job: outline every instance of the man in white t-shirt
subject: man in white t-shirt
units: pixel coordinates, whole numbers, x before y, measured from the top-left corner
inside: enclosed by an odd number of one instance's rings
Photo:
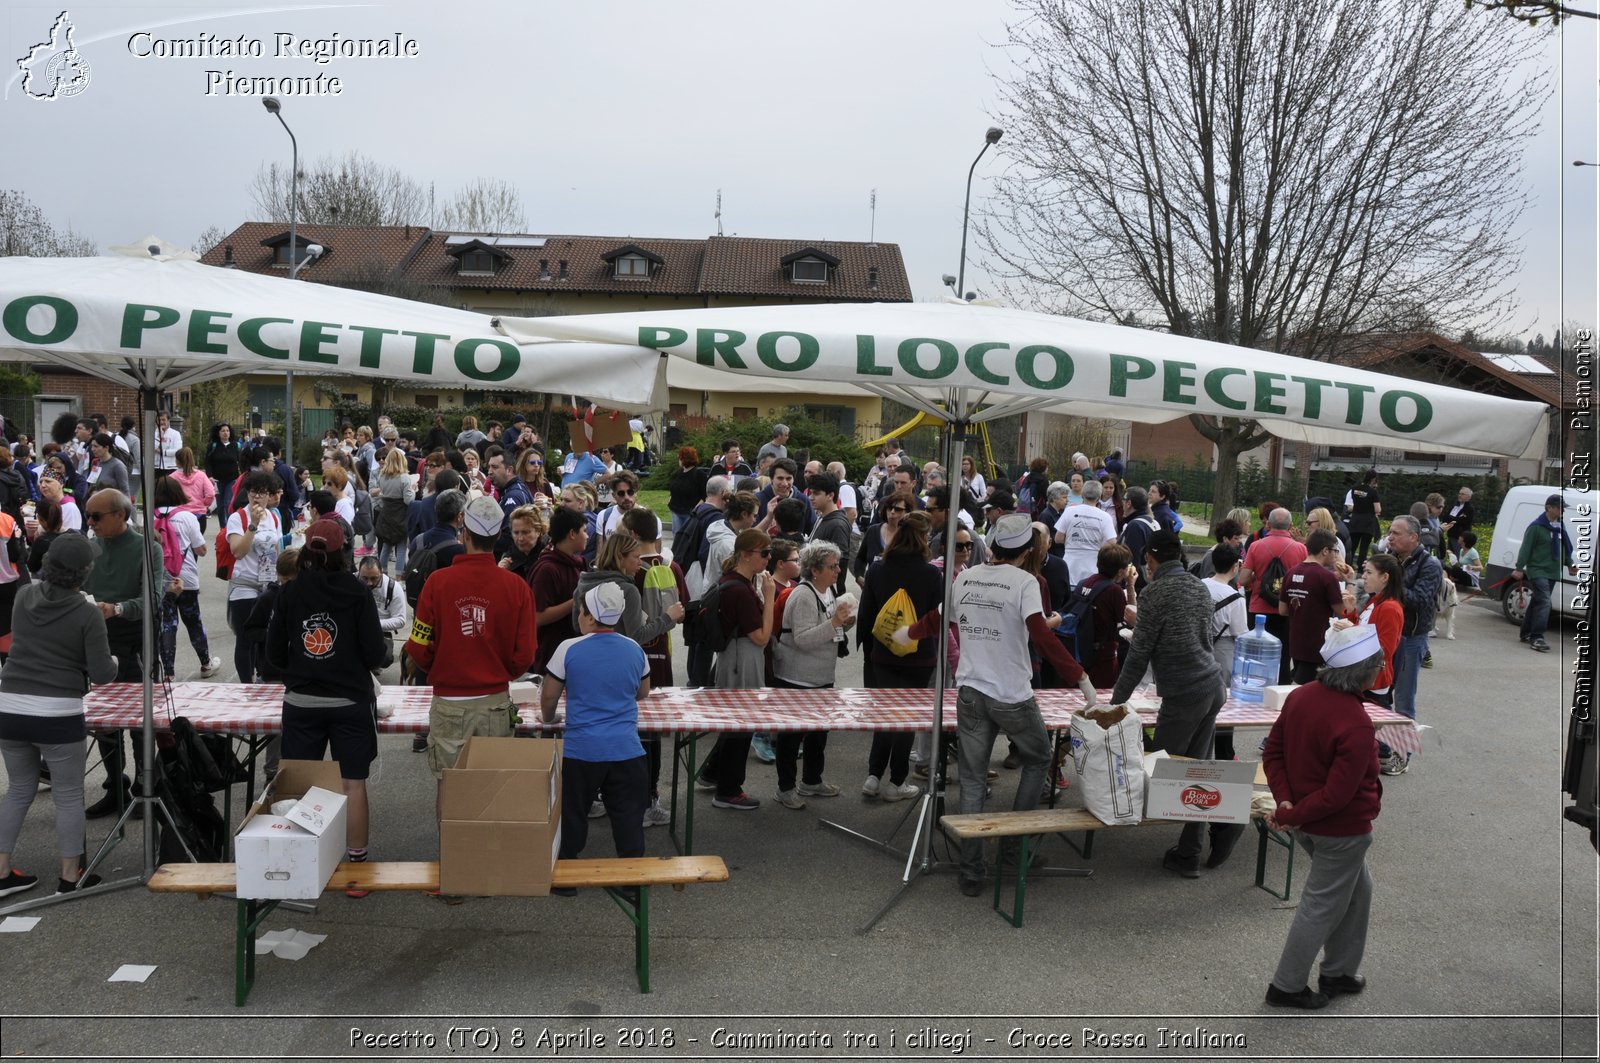
[[[859,506],[857,488],[846,480],[847,470],[842,462],[834,461],[826,466],[825,471],[832,475],[840,482],[840,492],[838,498],[838,505],[853,525],[857,523],[859,514]]]
[[[259,671],[258,647],[242,634],[257,599],[266,587],[277,580],[277,560],[281,545],[282,528],[277,509],[282,493],[282,482],[276,475],[256,469],[247,476],[243,487],[248,499],[247,505],[229,515],[226,528],[228,544],[234,558],[233,572],[228,584],[228,623],[236,638],[234,660],[240,683],[253,683]]]
[[[1044,616],[1039,579],[1023,567],[1030,559],[1034,542],[1032,523],[1026,514],[1010,514],[999,519],[993,530],[991,563],[964,568],[957,578],[952,592],[961,653],[956,676],[962,814],[981,813],[986,795],[986,774],[996,738],[1003,730],[1023,763],[1012,810],[1025,811],[1038,807],[1053,752],[1031,686],[1031,644],[1067,683],[1078,685],[1090,705],[1097,701],[1093,684],[1051,629],[1062,621],[1058,615]],[[966,896],[981,895],[986,872],[982,841],[963,841],[959,887]],[[940,620],[933,632],[943,632]]]
[[[1065,546],[1064,556],[1072,582],[1076,585],[1097,572],[1097,559],[1100,548],[1107,543],[1115,541],[1118,534],[1113,517],[1099,506],[1103,486],[1098,481],[1090,480],[1083,485],[1083,502],[1066,507],[1055,525],[1055,541]]]

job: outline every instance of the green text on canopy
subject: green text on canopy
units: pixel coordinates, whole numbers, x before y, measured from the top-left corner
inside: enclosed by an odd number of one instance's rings
[[[1197,405],[1202,394],[1214,407],[1248,416],[1301,416],[1310,420],[1322,420],[1324,401],[1343,397],[1345,425],[1362,425],[1369,397],[1375,397],[1379,418],[1391,432],[1421,433],[1433,419],[1432,402],[1417,392],[1306,375],[1222,365],[1202,372],[1197,362],[1110,353],[1107,396],[1135,404]],[[999,387],[1013,386],[1013,378],[1036,391],[1066,391],[1076,369],[1071,354],[1059,347],[1041,343],[1017,347],[1002,342],[981,342],[965,347],[936,337],[908,337],[880,351],[877,336],[855,336],[855,373],[861,377],[924,383],[948,380],[962,367],[977,381]],[[822,349],[816,336],[796,331],[771,331],[752,336],[732,329],[695,328],[692,349],[699,365],[745,371],[752,356],[771,371],[799,373],[815,367]],[[688,348],[692,343],[688,329],[642,325],[638,330],[638,345],[656,349]],[[1095,397],[1077,393],[1074,398],[1091,399]]]
[[[354,367],[377,370],[397,359],[409,358],[411,374],[432,375],[437,354],[448,352],[461,376],[492,383],[512,378],[520,367],[520,350],[513,342],[489,337],[458,338],[446,334],[270,316],[246,317],[235,321],[233,312],[196,309],[185,311],[152,304],[126,304],[122,316],[119,345],[124,350],[142,350],[148,333],[182,340],[185,353],[199,356],[231,354],[230,338],[247,351],[262,358],[350,368],[336,349],[359,337]],[[0,313],[0,326],[14,340],[36,347],[62,345],[75,337],[81,317],[76,306],[60,297],[37,295],[12,299]],[[489,369],[478,366],[479,352],[486,348],[497,356]],[[263,333],[270,329],[287,341],[284,345],[273,345]],[[50,320],[30,325],[28,317],[36,308]]]

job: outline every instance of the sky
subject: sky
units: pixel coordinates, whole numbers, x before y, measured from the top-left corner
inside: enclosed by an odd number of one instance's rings
[[[696,238],[714,234],[719,189],[724,232],[749,236],[884,241],[900,245],[916,298],[944,295],[941,276],[958,272],[964,182],[997,108],[994,76],[1007,70],[1005,26],[1017,13],[1005,0],[824,0],[785,6],[705,0],[672,4],[474,0],[448,4],[388,0],[365,4],[73,4],[67,10],[89,81],[79,94],[43,102],[26,95],[16,61],[49,36],[62,7],[9,2],[1,16],[0,187],[21,189],[52,219],[107,247],[155,235],[188,247],[211,225],[227,231],[252,217],[249,185],[263,163],[289,164],[290,140],[255,96],[229,91],[225,77],[337,77],[341,93],[283,97],[283,116],[299,141],[302,165],[353,149],[435,187],[440,201],[477,176],[506,179],[519,190],[532,232]],[[1539,41],[1539,62],[1559,66],[1560,78],[1519,176],[1531,193],[1517,310],[1495,330],[1550,335],[1563,318],[1595,323],[1599,168],[1571,166],[1572,159],[1600,162],[1596,121],[1596,22],[1574,18],[1560,32],[1513,27]],[[417,54],[396,58],[279,58],[277,33],[294,39],[402,37]],[[201,36],[260,41],[262,56],[148,56],[152,42]],[[1003,143],[979,164],[972,204],[981,211],[991,178],[1006,166]],[[966,288],[986,293],[987,277],[977,249],[969,250]]]

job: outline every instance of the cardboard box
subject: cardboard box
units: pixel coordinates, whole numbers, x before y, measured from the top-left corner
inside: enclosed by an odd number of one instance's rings
[[[1251,762],[1195,760],[1168,757],[1156,760],[1148,771],[1145,813],[1146,819],[1248,824],[1257,765]]]
[[[345,854],[347,811],[337,761],[283,761],[269,791],[252,807],[235,836],[236,893],[240,899],[286,899],[315,900],[321,896]],[[271,804],[284,800],[297,801],[285,816],[270,815]]]
[[[616,458],[625,457],[626,449],[632,437],[632,430],[627,416],[619,411],[596,408],[592,421],[592,446],[583,418],[568,423],[569,439],[572,453],[581,453],[592,450],[597,456],[601,448],[611,447]]]
[[[1275,712],[1281,712],[1283,705],[1289,694],[1299,688],[1295,685],[1288,684],[1284,685],[1274,685],[1265,687],[1263,693],[1263,704],[1266,709]]]
[[[547,896],[560,846],[562,743],[556,740],[472,737],[466,742],[454,768],[445,771],[440,794],[440,888],[442,893],[478,896]]]

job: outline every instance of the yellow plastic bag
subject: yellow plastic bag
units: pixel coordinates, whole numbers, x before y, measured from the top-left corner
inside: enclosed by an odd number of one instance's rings
[[[874,623],[872,634],[883,646],[896,656],[906,656],[917,652],[920,640],[913,639],[906,645],[897,644],[893,638],[894,632],[902,627],[909,627],[918,620],[913,603],[908,592],[903,588],[896,591],[881,608]]]

